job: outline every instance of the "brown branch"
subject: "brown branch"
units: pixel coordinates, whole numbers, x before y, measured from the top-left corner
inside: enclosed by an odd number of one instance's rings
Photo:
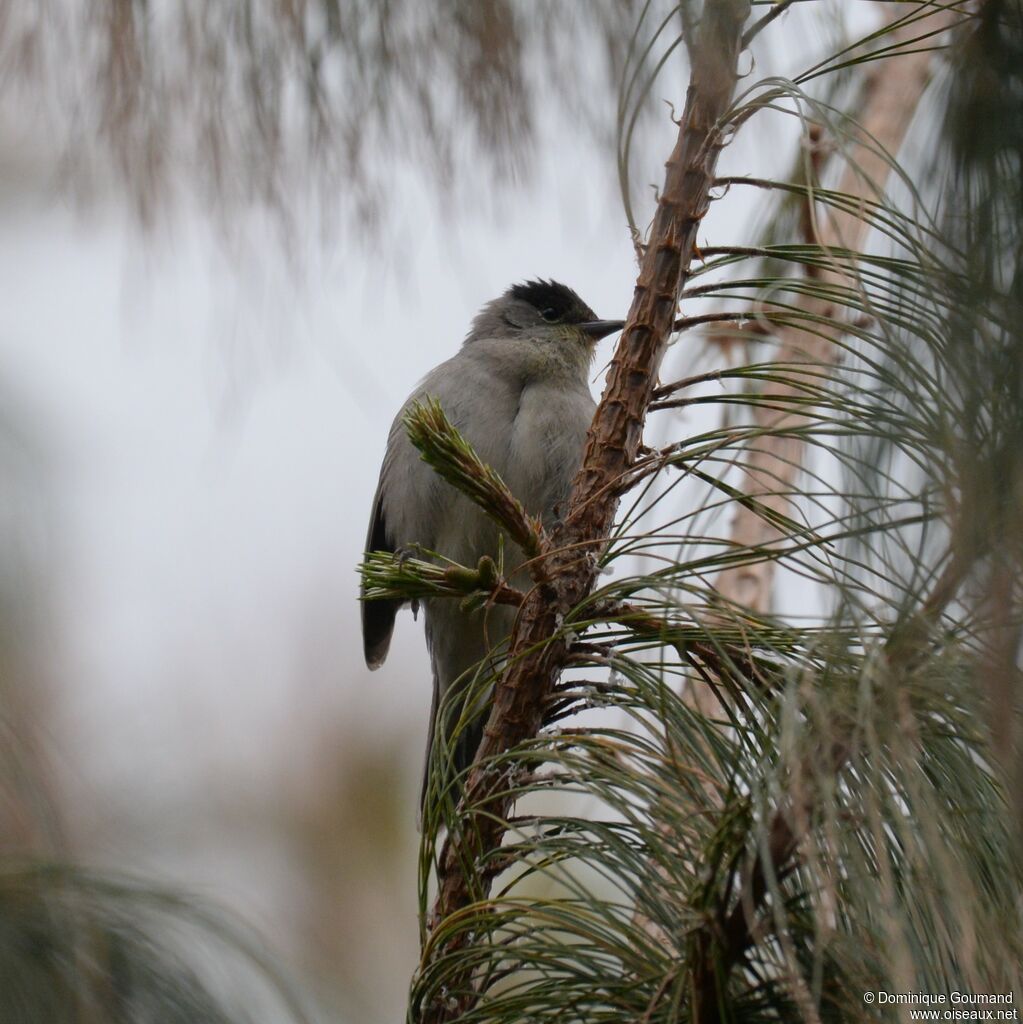
[[[777,0],[774,8],[752,25],[745,33],[742,38],[741,43],[743,49],[747,48],[758,35],[773,21],[791,6],[796,0]]]
[[[567,615],[592,590],[597,578],[597,555],[608,539],[619,500],[613,483],[631,468],[640,445],[643,425],[696,245],[697,230],[708,207],[715,167],[722,142],[719,126],[730,104],[735,85],[741,33],[749,11],[749,0],[720,0],[706,9],[693,50],[692,75],[675,147],[671,155],[625,329],[610,368],[604,394],[591,426],[582,466],[574,482],[564,520],[543,544],[547,580],[528,593],[512,637],[508,666],[496,687],[491,712],[459,809],[459,827],[450,831],[441,853],[438,871],[438,891],[431,919],[435,938],[430,958],[448,960],[471,939],[464,927],[443,926],[454,917],[465,914],[482,887],[474,867],[501,845],[512,799],[498,773],[485,771],[485,762],[538,732],[549,695],[569,654],[569,643],[560,629]],[[421,1019],[426,1024],[456,1020],[477,1001],[471,975],[455,968],[446,989],[431,991]]]
[[[717,1024],[722,1018],[722,980],[739,962],[756,937],[757,915],[770,889],[770,879],[780,882],[796,868],[793,857],[798,847],[798,839],[786,816],[777,812],[769,827],[768,852],[755,858],[747,877],[742,884],[736,905],[728,912],[724,911],[715,917],[712,923],[698,933],[693,944],[692,993],[692,1020],[698,1024]]]

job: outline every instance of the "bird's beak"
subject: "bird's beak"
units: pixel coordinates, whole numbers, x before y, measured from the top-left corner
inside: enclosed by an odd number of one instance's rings
[[[599,340],[609,335],[622,329],[625,323],[625,320],[594,320],[596,321],[586,322],[578,325],[582,331],[595,341]]]

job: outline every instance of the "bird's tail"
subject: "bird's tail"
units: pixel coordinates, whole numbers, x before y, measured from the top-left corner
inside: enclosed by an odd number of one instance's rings
[[[488,637],[497,636],[502,644],[512,625],[506,609],[492,609],[485,628],[482,615],[450,614],[450,605],[439,614],[427,607],[426,628],[433,672],[433,695],[420,798],[420,827],[429,807],[436,806],[439,799],[457,799],[456,781],[471,765],[481,740],[489,708],[493,678],[504,650],[488,646]]]
[[[471,666],[464,675],[446,688],[444,698],[439,698],[440,688],[435,681],[420,793],[419,823],[420,829],[429,804],[435,806],[438,798],[445,793],[445,799],[457,799],[456,782],[471,765],[482,738],[490,703],[492,685],[486,685],[483,693],[479,693],[481,674],[492,675],[488,658],[483,663]]]

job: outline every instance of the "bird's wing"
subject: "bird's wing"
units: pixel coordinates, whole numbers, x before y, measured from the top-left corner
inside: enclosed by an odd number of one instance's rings
[[[401,605],[401,601],[391,600],[363,601],[361,602],[361,618],[365,660],[369,669],[374,670],[380,667],[386,659],[397,613]],[[382,490],[382,478],[375,495],[365,548],[366,552],[377,551],[394,552],[394,542],[390,539],[383,511]]]
[[[422,380],[393,421],[389,434],[366,541],[366,551],[394,552],[410,542],[419,543],[432,550],[437,542],[436,516],[445,517],[445,496],[450,496],[449,486],[428,467],[408,441],[403,417],[412,402],[428,394],[439,398],[454,422],[459,423],[458,410],[466,392],[472,395],[485,393],[486,388],[469,386],[477,379],[468,375],[476,366],[455,356],[432,371]],[[393,600],[361,601],[362,628],[366,663],[371,670],[380,667],[386,659],[397,613],[404,602]],[[407,499],[403,502],[395,499],[403,495]],[[386,488],[389,500],[383,501]]]

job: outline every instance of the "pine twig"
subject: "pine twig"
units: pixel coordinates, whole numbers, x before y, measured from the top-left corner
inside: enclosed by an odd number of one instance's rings
[[[776,0],[775,6],[748,29],[742,37],[741,45],[743,49],[747,48],[758,35],[773,21],[783,13],[793,4],[796,0]]]
[[[790,793],[774,811],[767,826],[767,842],[750,861],[739,886],[739,898],[731,908],[724,904],[719,906],[713,920],[695,932],[693,946],[695,954],[692,972],[693,1010],[692,1018],[695,1024],[716,1024],[721,1018],[721,977],[733,969],[756,939],[759,919],[773,885],[779,884],[799,868],[801,861],[800,846],[805,826],[798,824],[807,821],[813,812],[817,796],[816,786],[790,787]],[[937,626],[944,611],[969,573],[969,562],[952,559],[916,612],[890,634],[885,645],[885,659],[891,672],[911,666],[927,636]],[[838,773],[853,754],[852,736],[840,734],[814,760],[814,768],[805,771],[805,775]]]
[[[436,399],[428,397],[411,405],[403,419],[410,441],[421,453],[424,460],[443,478],[468,497],[501,526],[530,559],[535,559],[541,552],[543,531],[539,521],[529,516],[496,471],[482,461],[471,445],[452,424]]]
[[[361,600],[398,600],[404,602],[414,602],[425,598],[446,597],[460,597],[466,600],[479,598],[491,603],[520,606],[525,596],[520,591],[510,586],[500,577],[497,565],[489,556],[481,557],[475,569],[455,563],[444,565],[409,557],[403,553],[369,552],[358,568],[363,584]]]

